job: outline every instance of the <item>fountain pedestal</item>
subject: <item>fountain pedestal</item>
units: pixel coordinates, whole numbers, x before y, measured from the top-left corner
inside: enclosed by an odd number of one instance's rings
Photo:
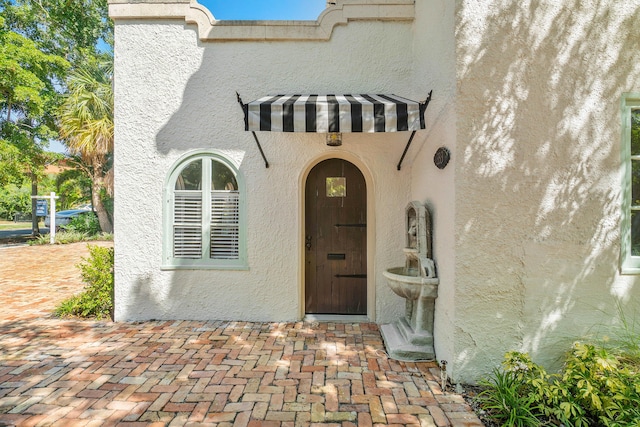
[[[439,281],[435,273],[435,264],[430,257],[431,247],[431,226],[428,212],[424,206],[417,202],[411,202],[407,208],[407,246],[404,250],[406,258],[406,266],[390,268],[383,272],[389,286],[395,294],[405,299],[405,316],[390,324],[381,325],[381,331],[389,356],[395,359],[407,361],[426,360],[435,360],[435,354],[433,343],[433,327],[435,303]]]
[[[399,319],[393,323],[382,325],[380,330],[387,349],[387,352],[390,358],[402,361],[430,361],[435,360],[435,352],[433,346],[433,335],[427,334],[417,336],[412,331],[405,319]]]

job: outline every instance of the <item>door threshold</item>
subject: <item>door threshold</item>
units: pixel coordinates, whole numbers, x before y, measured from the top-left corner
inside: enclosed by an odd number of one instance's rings
[[[345,323],[371,323],[370,319],[365,315],[349,315],[327,314],[306,314],[302,321],[309,322],[322,322]]]

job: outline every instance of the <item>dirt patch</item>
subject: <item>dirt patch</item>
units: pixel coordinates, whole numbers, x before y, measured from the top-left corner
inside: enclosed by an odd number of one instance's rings
[[[462,396],[465,400],[468,405],[472,408],[475,413],[485,426],[490,427],[499,427],[500,425],[492,419],[488,418],[486,411],[482,409],[478,401],[478,395],[485,389],[479,386],[473,385],[456,385],[457,390]]]
[[[22,244],[26,244],[30,241],[35,239],[32,236],[28,235],[26,236],[17,236],[3,237],[5,238],[0,237],[0,246],[18,245]]]

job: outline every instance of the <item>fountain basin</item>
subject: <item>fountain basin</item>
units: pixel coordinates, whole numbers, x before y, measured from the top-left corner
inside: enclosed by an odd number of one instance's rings
[[[393,267],[382,272],[387,280],[389,287],[393,290],[396,295],[409,300],[416,300],[419,298],[436,298],[439,281],[438,277],[428,277],[422,276],[417,268],[397,267]]]
[[[406,260],[405,267],[395,267],[382,271],[388,285],[394,293],[405,300],[405,315],[393,323],[382,325],[380,330],[390,357],[395,359],[408,361],[429,360],[435,360],[434,341],[433,337],[435,304],[438,292],[439,280],[437,276],[435,263],[432,258],[431,221],[429,213],[425,206],[417,201],[409,203],[405,210],[406,245],[403,249]]]

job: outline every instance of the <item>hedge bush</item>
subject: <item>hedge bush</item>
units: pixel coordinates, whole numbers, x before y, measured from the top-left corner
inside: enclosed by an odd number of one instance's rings
[[[55,315],[62,317],[70,316],[85,317],[94,317],[98,319],[107,318],[111,317],[113,305],[113,290],[114,278],[113,274],[114,254],[113,248],[104,247],[92,245],[88,245],[89,251],[89,258],[83,258],[82,262],[78,264],[78,268],[80,268],[83,281],[86,285],[82,293],[72,297],[62,302],[56,310]]]

